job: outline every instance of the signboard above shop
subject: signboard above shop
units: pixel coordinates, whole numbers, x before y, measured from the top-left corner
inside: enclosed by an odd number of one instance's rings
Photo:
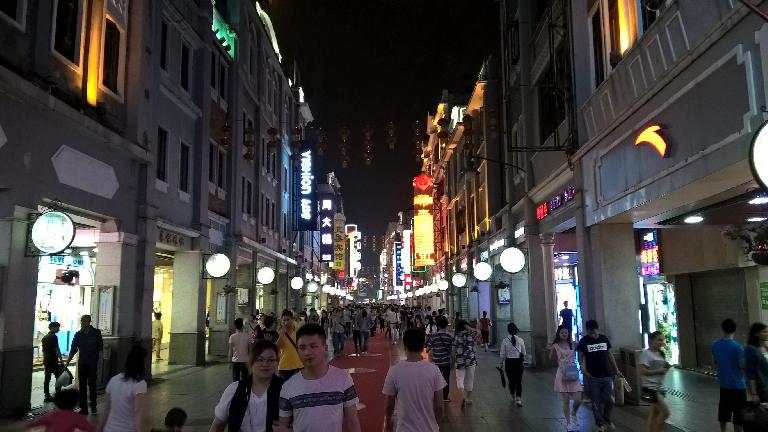
[[[74,222],[67,214],[57,211],[48,211],[39,215],[34,221],[32,225],[29,237],[33,246],[39,250],[42,254],[53,254],[61,252],[69,247],[72,243],[75,237],[76,232]]]
[[[536,216],[537,220],[542,220],[549,216],[575,198],[576,191],[574,187],[570,186],[565,189],[565,190],[549,199],[548,201],[537,206],[536,211]]]
[[[768,130],[766,130],[766,126],[768,123],[764,123],[760,128],[755,135],[752,141],[749,154],[749,159],[752,172],[756,181],[765,192],[768,192]]]

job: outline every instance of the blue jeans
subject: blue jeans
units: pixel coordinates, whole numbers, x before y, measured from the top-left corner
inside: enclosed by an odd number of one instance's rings
[[[333,338],[334,354],[340,354],[342,353],[344,348],[344,344],[346,337],[345,333],[334,332],[333,334]]]
[[[611,411],[613,407],[614,400],[613,381],[613,377],[607,377],[601,378],[591,377],[589,385],[589,393],[592,405],[593,412],[596,424],[599,427],[610,421]]]

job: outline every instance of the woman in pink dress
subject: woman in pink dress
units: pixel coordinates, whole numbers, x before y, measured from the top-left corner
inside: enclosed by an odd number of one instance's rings
[[[579,427],[578,422],[577,412],[581,402],[581,395],[583,388],[579,380],[579,373],[576,361],[576,351],[573,346],[570,329],[566,325],[561,325],[557,330],[555,339],[551,346],[550,355],[552,359],[556,359],[558,363],[558,367],[555,378],[554,385],[555,392],[560,393],[562,398],[562,405],[564,416],[566,420],[566,431],[577,431]],[[572,410],[570,404],[573,399],[573,405]]]

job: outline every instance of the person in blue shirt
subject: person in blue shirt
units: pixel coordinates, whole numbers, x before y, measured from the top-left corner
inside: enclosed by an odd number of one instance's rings
[[[727,423],[732,422],[734,426],[734,432],[740,432],[742,428],[742,410],[746,403],[746,385],[744,372],[745,360],[745,352],[741,344],[734,340],[734,336],[737,327],[733,319],[727,318],[720,324],[724,334],[723,337],[714,342],[711,349],[718,371],[718,376],[720,388],[720,398],[718,412],[718,418],[722,432],[726,430]]]

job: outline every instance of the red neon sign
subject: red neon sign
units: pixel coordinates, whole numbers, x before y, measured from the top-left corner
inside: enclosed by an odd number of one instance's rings
[[[536,217],[539,221],[540,220],[544,219],[548,214],[549,210],[548,205],[547,203],[542,203],[537,207],[536,212]]]

